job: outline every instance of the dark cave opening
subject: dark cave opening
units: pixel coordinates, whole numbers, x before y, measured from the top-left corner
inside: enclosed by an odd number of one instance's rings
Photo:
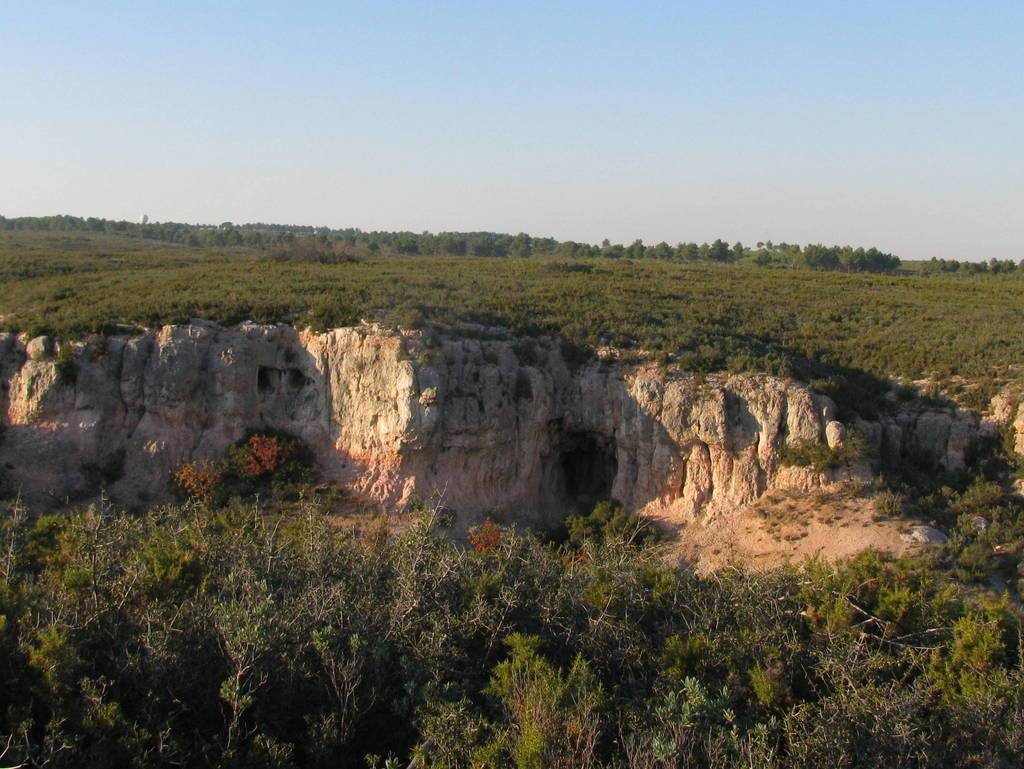
[[[296,391],[300,390],[309,384],[310,380],[299,368],[289,368],[287,371],[287,386],[290,391]]]
[[[618,467],[614,442],[602,436],[586,432],[569,432],[562,435],[560,458],[560,469],[564,492],[570,512],[587,512],[598,502],[610,498]]]
[[[261,394],[269,394],[275,392],[280,379],[280,372],[275,369],[261,366],[257,370],[257,391]]]

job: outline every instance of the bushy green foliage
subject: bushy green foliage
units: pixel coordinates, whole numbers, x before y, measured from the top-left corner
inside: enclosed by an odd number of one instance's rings
[[[55,370],[58,382],[65,385],[74,385],[77,379],[77,364],[74,358],[74,352],[70,344],[65,343],[61,345],[54,361]]]
[[[946,563],[960,579],[966,582],[990,583],[993,579],[1000,581],[1019,594],[1024,587],[1024,507],[1018,497],[1008,493],[997,483],[976,477],[963,491],[950,491],[936,500],[943,505],[936,510],[941,519],[949,523],[952,529],[950,541],[945,549]]]
[[[1006,602],[976,601],[925,563],[862,556],[843,568],[814,563],[805,568],[752,574],[730,569],[706,578],[668,566],[651,550],[613,539],[568,552],[507,528],[494,549],[466,550],[435,529],[429,516],[389,537],[335,528],[312,511],[289,521],[267,520],[253,507],[232,504],[218,510],[185,505],[129,515],[99,509],[30,521],[15,507],[0,517],[0,732],[11,736],[5,763],[56,766],[405,766],[414,754],[425,767],[822,766],[1010,766],[1017,760],[1024,735],[1018,613]]]
[[[952,641],[946,649],[934,653],[929,674],[942,697],[953,706],[992,695],[1000,696],[1014,684],[1007,675],[1007,655],[1009,651],[1002,619],[1003,607],[990,607],[989,613],[972,612],[958,618],[953,624]]]
[[[389,320],[407,326],[477,323],[506,326],[518,334],[557,332],[578,349],[606,344],[660,355],[694,371],[757,370],[819,380],[844,401],[869,400],[881,380],[891,375],[954,374],[985,378],[1024,354],[1024,335],[1018,322],[1023,286],[1017,275],[962,277],[825,273],[808,269],[774,270],[708,260],[578,258],[573,269],[553,269],[545,256],[495,258],[434,252],[409,254],[380,239],[377,253],[365,250],[357,236],[350,247],[341,235],[336,248],[353,250],[356,260],[275,259],[260,246],[194,247],[95,233],[45,233],[17,230],[0,233],[0,312],[5,329],[52,334],[64,340],[116,330],[118,323],[133,327],[182,322],[198,316],[230,325],[246,319],[307,324],[320,328],[366,320]]]
[[[780,463],[785,466],[808,467],[817,472],[823,472],[852,464],[863,458],[864,444],[862,437],[850,432],[841,446],[831,447],[824,443],[813,441],[803,441],[785,445],[780,452]]]
[[[885,490],[878,494],[874,501],[876,519],[891,518],[896,518],[902,515],[904,507],[904,499],[902,494],[888,490]]]
[[[510,724],[479,752],[494,769],[512,764],[519,769],[547,769],[551,767],[571,767],[593,765],[600,731],[598,713],[604,699],[600,684],[582,656],[578,655],[564,674],[538,653],[540,642],[537,637],[513,634],[504,639],[510,656],[495,666],[488,690],[502,705]]]
[[[565,522],[569,543],[577,548],[588,542],[599,544],[614,541],[622,541],[640,544],[650,544],[658,539],[658,532],[649,521],[625,510],[620,504],[610,500],[597,502],[589,513],[581,515],[570,515],[566,517]]]

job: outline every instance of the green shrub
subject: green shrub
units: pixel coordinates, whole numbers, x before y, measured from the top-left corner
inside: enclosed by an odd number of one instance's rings
[[[658,532],[650,522],[633,513],[628,512],[620,505],[614,501],[606,500],[597,503],[588,514],[567,516],[565,523],[570,544],[578,548],[588,541],[599,544],[615,541],[624,541],[640,545],[656,542],[659,538]]]
[[[40,569],[47,565],[57,554],[60,544],[60,538],[67,526],[68,522],[66,516],[59,514],[40,515],[36,520],[27,534],[23,555],[32,569]]]
[[[899,518],[903,513],[905,500],[902,494],[888,490],[879,493],[874,500],[874,516],[876,520],[887,518]]]
[[[748,670],[749,683],[757,702],[765,707],[770,708],[781,705],[785,696],[785,687],[781,681],[780,672],[777,668],[767,668],[758,663]]]
[[[320,333],[333,329],[358,325],[361,318],[362,313],[351,305],[348,298],[342,294],[319,300],[302,315],[296,325],[301,328],[308,327],[313,331]]]
[[[675,685],[682,685],[686,679],[698,675],[708,663],[710,656],[709,652],[712,642],[707,635],[698,634],[685,637],[678,635],[672,635],[666,639],[661,661],[662,674]]]
[[[803,441],[785,444],[780,451],[780,462],[783,466],[810,467],[816,472],[823,472],[841,467],[852,465],[864,457],[864,439],[854,431],[849,430],[843,443],[840,447],[831,448],[825,443],[814,441]]]
[[[1005,688],[1009,683],[1004,665],[1007,651],[1002,629],[997,616],[987,616],[972,612],[956,620],[954,624],[951,645],[933,655],[929,674],[944,698],[951,703],[959,703],[966,699],[970,699],[986,691]]]
[[[992,547],[986,543],[976,541],[964,546],[956,556],[956,573],[960,579],[969,582],[984,582],[991,572],[992,556]]]
[[[959,514],[985,515],[989,513],[991,508],[1001,503],[1005,496],[1005,492],[999,483],[978,477],[974,479],[966,489],[957,495],[951,506],[954,513]]]
[[[839,467],[839,455],[825,444],[812,441],[804,441],[785,445],[780,453],[780,461],[783,466],[809,467],[818,472],[822,472]]]
[[[74,351],[69,343],[62,343],[55,359],[54,365],[58,383],[67,386],[73,386],[76,382],[78,369],[74,354]]]
[[[497,736],[483,754],[492,760],[505,754],[518,769],[547,769],[551,767],[596,766],[596,752],[600,729],[600,711],[605,698],[599,683],[584,658],[577,656],[567,671],[561,672],[538,653],[540,639],[514,633],[505,640],[510,656],[494,668],[488,690],[501,702],[510,719],[510,728]],[[510,765],[504,759],[496,767]]]

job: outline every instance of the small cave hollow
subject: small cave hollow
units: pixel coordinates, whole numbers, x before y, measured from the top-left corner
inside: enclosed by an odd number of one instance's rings
[[[568,512],[582,513],[587,512],[598,502],[610,498],[618,467],[614,441],[604,436],[588,432],[567,432],[561,436],[558,468],[563,492]]]
[[[293,394],[301,390],[312,382],[298,367],[290,367],[286,369],[280,369],[271,367],[259,366],[257,374],[257,391],[262,395],[274,395],[282,391]]]
[[[259,366],[257,374],[257,391],[262,395],[271,394],[277,391],[281,376],[281,372],[276,369],[263,366]]]
[[[310,379],[299,368],[289,368],[287,371],[287,388],[291,391],[297,391],[302,389],[310,383]]]

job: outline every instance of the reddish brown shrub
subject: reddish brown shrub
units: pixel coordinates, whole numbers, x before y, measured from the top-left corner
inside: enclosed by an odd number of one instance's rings
[[[252,477],[259,477],[271,473],[285,462],[287,458],[287,452],[281,441],[273,436],[256,434],[249,438],[249,455],[246,467],[247,474]]]
[[[477,551],[492,551],[497,549],[501,543],[503,534],[503,530],[500,525],[487,519],[485,522],[470,529],[468,533],[468,541],[472,548]]]
[[[206,460],[199,462],[188,463],[179,467],[172,477],[177,486],[185,495],[209,502],[215,492],[220,485],[222,478],[220,469],[210,461]]]

